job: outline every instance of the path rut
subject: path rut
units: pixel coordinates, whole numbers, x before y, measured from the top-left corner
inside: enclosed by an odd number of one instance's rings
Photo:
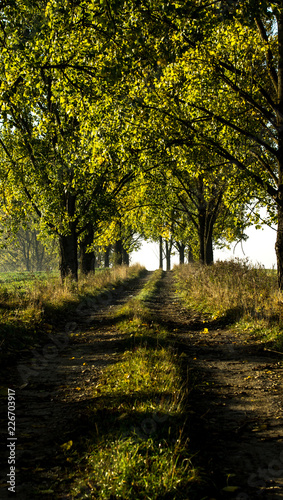
[[[190,438],[195,463],[203,468],[207,478],[202,497],[208,500],[221,499],[252,500],[256,499],[283,500],[283,383],[282,357],[264,350],[262,346],[248,338],[244,332],[238,333],[226,328],[202,323],[194,312],[186,310],[177,296],[172,272],[165,272],[157,294],[148,305],[154,319],[166,327],[189,373],[197,381],[194,390],[190,393],[186,432]],[[123,340],[111,317],[112,309],[140,291],[149,277],[149,272],[145,277],[113,293],[100,308],[92,308],[90,303],[83,304],[77,312],[77,317],[71,318],[66,332],[56,336],[57,343],[54,349],[54,337],[49,346],[44,346],[44,362],[39,370],[40,362],[38,358],[36,373],[25,383],[18,379],[16,371],[10,370],[8,385],[16,390],[16,420],[17,450],[16,499],[31,500],[31,492],[37,488],[47,492],[40,495],[43,500],[55,497],[48,489],[60,478],[66,465],[60,454],[60,446],[72,438],[78,429],[83,430],[88,421],[85,415],[92,396],[92,387],[96,384],[102,370],[110,363],[115,363],[124,347]],[[1,499],[11,498],[7,495],[7,395],[2,395],[0,420],[5,453],[1,458],[2,481],[0,491]],[[238,487],[234,492],[224,490],[228,487]]]
[[[167,272],[164,277],[159,296],[150,306],[157,320],[169,330],[178,347],[179,353],[186,358],[188,368],[197,378],[195,390],[190,394],[190,405],[188,417],[188,432],[193,446],[197,454],[196,459],[208,474],[210,484],[207,489],[208,498],[210,493],[215,498],[235,498],[239,500],[252,500],[256,499],[283,500],[283,371],[282,356],[264,350],[263,346],[248,338],[244,332],[238,333],[224,327],[214,328],[199,321],[195,313],[184,308],[177,296],[172,272]],[[238,487],[233,494],[232,486]],[[231,491],[224,491],[228,486]]]
[[[39,347],[34,354],[33,359],[24,359],[7,372],[7,386],[15,390],[16,406],[16,498],[20,500],[30,500],[37,488],[47,493],[42,493],[41,498],[55,498],[49,488],[60,476],[64,466],[64,459],[60,460],[60,446],[71,438],[77,430],[83,428],[85,421],[84,415],[92,398],[93,385],[97,383],[101,371],[108,365],[116,362],[123,346],[123,338],[116,328],[110,315],[114,308],[120,306],[143,288],[152,273],[148,272],[144,277],[130,281],[103,296],[98,300],[83,301],[77,309],[75,314],[65,326],[65,331],[60,334],[50,335],[50,343]],[[7,391],[1,395],[0,423],[1,427],[1,451],[0,464],[1,470],[0,499],[12,498],[13,493],[8,493],[7,484],[9,449],[7,449]]]

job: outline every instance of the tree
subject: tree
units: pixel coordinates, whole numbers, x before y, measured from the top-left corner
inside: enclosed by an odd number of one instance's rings
[[[279,288],[283,290],[283,229],[282,144],[283,134],[282,119],[283,93],[282,76],[283,46],[282,42],[283,18],[282,0],[271,2],[264,1],[258,2],[242,0],[235,2],[207,2],[203,0],[189,3],[169,2],[162,4],[157,0],[149,4],[144,1],[129,3],[127,28],[132,33],[136,33],[136,44],[130,36],[123,44],[131,49],[133,62],[127,91],[134,107],[139,108],[142,119],[150,113],[158,124],[161,137],[170,119],[182,133],[172,138],[179,141],[185,138],[188,144],[196,139],[202,142],[208,153],[212,150],[229,165],[233,164],[238,170],[237,184],[251,182],[256,197],[273,210],[277,206],[278,234],[276,246]],[[142,130],[141,118],[135,125]]]
[[[58,249],[55,241],[51,240],[42,242],[38,239],[39,235],[38,227],[37,229],[35,225],[28,228],[20,228],[14,235],[13,239],[7,236],[7,233],[3,227],[2,232],[2,236],[0,240],[1,253],[0,262],[0,268],[4,271],[17,271],[21,270],[30,271],[44,271],[54,269],[58,269]]]
[[[136,230],[146,237],[157,241],[160,236],[168,242],[172,239],[176,242],[194,247],[194,254],[198,252],[200,261],[206,264],[213,263],[213,245],[220,241],[244,238],[244,230],[252,221],[246,214],[247,206],[250,200],[254,195],[254,188],[247,183],[243,193],[244,179],[237,188],[237,170],[231,165],[219,160],[218,156],[213,152],[207,153],[202,143],[192,144],[183,132],[181,137],[176,134],[181,134],[174,119],[167,122],[163,120],[161,136],[158,115],[149,113],[147,117],[143,115],[145,126],[140,135],[140,149],[143,153],[139,160],[155,165],[154,169],[135,179],[135,207],[132,207],[132,216],[135,220]],[[198,248],[196,249],[196,240],[198,240]],[[137,141],[137,132],[134,137]],[[151,147],[145,147],[149,143]]]
[[[195,17],[191,21],[185,15],[185,9],[180,8],[174,24],[171,17],[170,28],[167,33],[174,47],[172,61],[160,59],[159,78],[154,80],[153,72],[147,71],[147,86],[152,89],[147,98],[144,93],[139,106],[153,110],[166,120],[170,119],[187,131],[187,142],[189,137],[202,141],[208,152],[212,150],[231,165],[235,165],[238,171],[238,184],[244,179],[245,186],[248,178],[254,189],[255,196],[270,207],[271,199],[277,207],[278,230],[276,246],[279,288],[283,290],[283,245],[282,144],[283,136],[282,119],[283,93],[282,76],[283,46],[281,42],[283,30],[283,1],[259,3],[240,1],[235,4],[235,9],[228,10],[221,16],[216,2],[210,9],[211,23],[207,22],[206,2],[199,2],[199,8],[203,15],[202,19]],[[156,102],[156,96],[160,97],[162,88],[165,99],[161,104]],[[198,26],[200,38],[192,40],[189,34],[197,32]],[[142,90],[140,85],[138,102]]]
[[[104,50],[101,44],[112,35],[110,18],[92,3],[88,6],[79,3],[75,6],[43,1],[33,4],[27,1],[22,3],[8,3],[1,12],[2,30],[1,74],[2,124],[0,144],[4,153],[2,168],[5,172],[2,182],[6,189],[15,186],[16,196],[24,205],[27,213],[35,212],[40,219],[42,229],[57,235],[59,242],[61,279],[70,274],[76,280],[78,269],[77,246],[80,235],[85,235],[90,224],[97,225],[99,218],[112,215],[114,197],[130,177],[124,164],[120,164],[106,147],[105,128],[111,133],[111,119],[105,121],[110,98],[103,88],[111,77],[111,68],[107,73],[107,63],[101,57]],[[104,21],[109,23],[109,31],[104,32],[99,28]]]
[[[98,244],[101,230],[111,236],[108,242],[101,236],[105,248],[113,239],[117,218],[122,217],[123,228],[146,228],[145,233],[170,240],[173,228],[178,234],[177,242],[185,243],[176,228],[182,218],[181,207],[187,218],[186,234],[198,232],[201,260],[208,263],[213,260],[212,243],[222,240],[225,229],[221,220],[228,213],[229,238],[240,235],[247,222],[245,208],[254,197],[267,204],[272,214],[276,203],[278,215],[277,257],[279,286],[283,289],[283,270],[282,105],[282,1],[257,3],[251,0],[213,2],[194,0],[190,2],[130,1],[75,2],[15,0],[4,4],[0,13],[2,30],[0,34],[1,96],[1,185],[5,187],[6,205],[25,218],[33,212],[41,219],[41,231],[56,234],[59,240],[62,279],[69,274],[77,280],[77,247],[80,242],[85,272],[92,266],[87,250],[92,251],[91,237]],[[149,214],[154,227],[149,228]],[[176,225],[172,226],[172,212]]]
[[[82,274],[86,275],[92,272],[95,272],[96,258],[95,253],[93,249],[94,231],[93,224],[89,223],[80,242],[80,267]]]

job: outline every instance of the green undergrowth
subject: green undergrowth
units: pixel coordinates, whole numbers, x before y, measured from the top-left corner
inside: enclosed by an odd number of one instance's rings
[[[120,321],[120,328],[127,329],[127,324],[129,327],[129,321],[134,322],[134,326],[133,324],[132,327],[136,328],[136,323],[140,326],[147,326],[152,323],[152,314],[148,306],[154,298],[158,291],[163,274],[163,271],[160,269],[153,273],[153,274],[136,297],[132,297],[126,304],[121,307],[116,311],[115,315]],[[125,324],[123,323],[123,319],[125,320]]]
[[[197,311],[201,320],[209,322],[211,327],[225,326],[244,332],[259,341],[281,350],[283,349],[283,302],[282,297],[277,290],[276,273],[259,266],[253,266],[246,260],[234,260],[223,262],[218,262],[211,266],[202,266],[197,263],[175,267],[176,288],[177,292],[182,298],[186,306],[193,311]]]
[[[127,500],[136,499],[151,500],[197,498],[196,490],[201,482],[200,473],[193,465],[188,440],[185,435],[186,411],[188,406],[189,380],[184,381],[181,364],[165,330],[160,334],[159,327],[150,316],[148,302],[154,299],[163,273],[159,271],[152,275],[142,291],[138,296],[129,300],[116,314],[119,321],[116,325],[122,337],[131,346],[120,355],[119,361],[108,366],[103,372],[98,383],[93,389],[94,400],[90,406],[88,416],[89,420],[88,428],[95,430],[88,438],[82,436],[74,442],[66,454],[68,461],[73,464],[73,484],[71,490],[72,498],[119,499]]]
[[[39,272],[19,271],[12,272],[0,272],[0,278],[1,294],[4,288],[7,292],[15,292],[22,289],[23,294],[28,288],[35,288],[38,282],[43,281],[55,280],[59,277],[59,273],[56,271],[43,271]]]
[[[2,275],[0,285],[0,335],[1,357],[2,362],[7,358],[16,357],[19,351],[24,351],[33,348],[35,344],[45,341],[45,335],[60,329],[65,324],[66,319],[70,320],[75,313],[77,307],[85,301],[96,298],[101,299],[122,284],[126,285],[129,280],[133,280],[145,273],[145,269],[138,265],[129,267],[123,266],[116,268],[103,270],[85,278],[81,278],[77,284],[67,281],[62,285],[58,276],[32,273],[11,273]]]

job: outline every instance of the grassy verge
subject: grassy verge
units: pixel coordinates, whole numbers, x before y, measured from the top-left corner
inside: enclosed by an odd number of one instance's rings
[[[236,261],[218,262],[212,266],[190,265],[179,266],[174,269],[177,282],[177,289],[187,307],[198,311],[202,319],[219,324],[230,325],[240,331],[244,331],[277,349],[283,350],[283,305],[282,298],[278,293],[275,273],[269,271],[260,266],[256,267],[252,266],[246,261]]]
[[[151,500],[197,498],[193,493],[200,482],[200,473],[192,465],[188,442],[183,434],[186,418],[187,396],[187,383],[184,387],[180,364],[177,355],[171,346],[165,331],[161,331],[151,316],[147,304],[154,297],[161,277],[161,271],[156,271],[140,294],[132,299],[116,313],[117,325],[123,338],[131,341],[131,347],[120,356],[120,360],[105,369],[97,385],[93,390],[94,400],[89,409],[88,419],[88,428],[95,429],[91,435],[78,438],[66,452],[67,460],[73,464],[71,493],[73,498],[118,499],[128,500],[133,499]]]
[[[87,278],[82,278],[77,285],[67,282],[62,285],[58,276],[51,275],[41,276],[31,274],[16,276],[2,276],[0,284],[0,334],[1,360],[12,356],[16,356],[19,350],[29,349],[42,340],[44,341],[44,334],[52,329],[60,328],[61,323],[66,321],[84,298],[93,298],[117,287],[128,280],[136,278],[146,270],[138,265],[129,268],[125,267],[103,270]]]

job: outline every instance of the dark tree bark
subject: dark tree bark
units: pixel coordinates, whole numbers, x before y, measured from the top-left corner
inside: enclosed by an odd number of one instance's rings
[[[172,246],[166,239],[165,243],[166,259],[166,270],[169,271],[170,271],[171,267],[171,248]]]
[[[108,246],[105,251],[104,256],[104,266],[105,268],[109,268],[110,262],[110,255],[111,247],[113,246],[109,245]]]
[[[68,277],[76,281],[78,280],[78,266],[77,243],[77,236],[76,227],[73,223],[70,226],[70,234],[66,235],[59,235],[60,260],[60,264],[59,266],[62,282]]]
[[[161,236],[159,236],[159,269],[163,269],[163,240]]]
[[[208,265],[212,264],[214,259],[213,254],[213,221],[211,216],[207,214],[205,209],[201,210],[200,208],[199,213],[199,246],[200,248],[199,252],[199,256],[200,260],[203,264]]]
[[[278,91],[278,100],[277,123],[278,145],[277,162],[278,160],[278,197],[277,199],[278,213],[277,240],[276,241],[275,247],[277,259],[277,268],[278,286],[280,291],[283,291],[283,12],[281,11],[278,17]]]
[[[45,253],[45,250],[43,245],[40,245],[40,243],[37,238],[37,234],[35,230],[33,230],[32,235],[34,242],[34,251],[36,270],[38,271],[42,271],[43,269],[43,261]]]
[[[185,260],[185,245],[186,244],[177,242],[177,246],[179,254],[179,265],[184,264]]]
[[[130,260],[129,254],[126,249],[122,246],[122,264],[127,265],[125,266],[129,266]]]
[[[193,263],[194,261],[194,259],[192,249],[190,244],[188,247],[188,263]]]
[[[123,258],[122,255],[123,249],[122,240],[120,239],[116,241],[114,245],[114,265],[119,266],[121,266],[123,262]]]
[[[87,232],[84,238],[80,243],[80,267],[82,274],[86,275],[92,272],[95,272],[95,255],[93,251],[89,252],[90,251],[87,251],[88,246],[92,244],[93,243],[94,233],[93,226],[90,224],[87,229]]]
[[[199,250],[200,261],[206,265],[210,265],[214,263],[213,246],[213,230],[221,204],[223,195],[223,190],[218,190],[216,186],[212,191],[213,197],[207,202],[203,194],[204,190],[203,179],[199,178],[198,222]]]
[[[279,207],[278,208],[278,216],[277,237],[275,247],[277,259],[277,274],[278,284],[279,290],[283,291],[283,208]]]
[[[206,263],[205,250],[205,236],[206,216],[206,212],[204,206],[200,206],[198,209],[198,226],[199,246],[199,258],[200,262],[204,264]]]
[[[209,265],[213,264],[214,260],[213,247],[213,242],[212,231],[208,231],[206,236],[205,247],[205,262],[208,266]]]

